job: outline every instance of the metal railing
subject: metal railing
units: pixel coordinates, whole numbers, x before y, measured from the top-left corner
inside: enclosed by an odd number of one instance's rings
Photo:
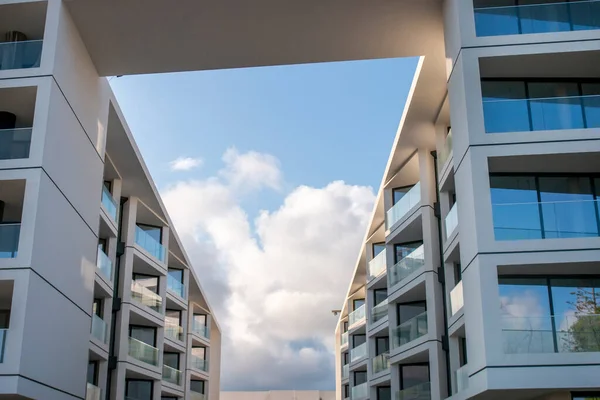
[[[171,367],[163,364],[162,379],[165,381],[173,384],[179,386],[181,386],[181,379],[182,375],[180,370]]]
[[[136,339],[132,337],[129,337],[129,344],[128,355],[138,360],[151,365],[158,366],[159,350],[156,348],[146,343]]]

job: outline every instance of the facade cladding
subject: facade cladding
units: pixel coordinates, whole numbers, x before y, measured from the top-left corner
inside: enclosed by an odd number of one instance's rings
[[[219,400],[220,351],[221,332],[187,256],[167,214],[106,79],[99,76],[62,1],[0,2],[0,31],[4,40],[0,45],[0,398],[13,399],[73,400],[128,399],[134,400],[185,399]]]
[[[600,1],[502,0],[443,1],[447,88],[445,99],[434,118],[411,125],[410,111],[420,99],[418,82],[423,78],[419,67],[397,136],[340,316],[336,332],[337,400],[484,399],[584,400],[600,398],[600,132]],[[421,134],[422,145],[408,139]]]

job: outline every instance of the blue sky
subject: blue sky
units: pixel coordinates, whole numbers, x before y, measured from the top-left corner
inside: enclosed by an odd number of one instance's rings
[[[372,186],[376,190],[380,182],[416,64],[417,59],[385,59],[379,60],[330,63],[123,77],[111,79],[111,85],[155,181],[160,188],[168,185],[175,179],[213,176],[221,165],[221,157],[227,148],[235,147],[241,152],[252,150],[272,154],[280,160],[286,184],[283,192],[246,199],[246,206],[255,211],[262,208],[273,209],[286,191],[300,184],[322,186],[334,180],[343,180],[352,184]],[[168,163],[178,157],[199,157],[204,161],[201,168],[175,175],[169,170]]]
[[[379,60],[112,78],[112,87],[209,300],[223,330],[222,390],[334,389],[334,332],[336,321],[330,310],[339,309],[355,266],[356,258],[416,67],[416,59]],[[185,171],[171,171],[170,162],[182,157],[202,160],[201,165]]]

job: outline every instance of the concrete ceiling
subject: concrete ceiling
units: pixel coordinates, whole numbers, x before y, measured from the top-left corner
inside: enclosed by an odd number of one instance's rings
[[[65,0],[99,74],[104,76],[232,68],[426,55],[432,47],[438,47],[443,27],[441,20],[442,0],[405,0],[383,1],[347,0],[222,0],[218,1],[200,0]]]

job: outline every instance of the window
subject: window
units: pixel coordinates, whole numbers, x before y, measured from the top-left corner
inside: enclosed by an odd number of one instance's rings
[[[404,259],[412,253],[413,253],[415,249],[419,248],[423,243],[422,241],[417,241],[419,242],[414,242],[399,244],[394,245],[394,262],[397,263]]]
[[[426,312],[426,301],[421,301],[417,302],[397,304],[397,310],[398,326],[404,323],[425,312]]]
[[[347,332],[348,330],[348,321],[344,321],[343,324],[343,332]]]
[[[354,373],[354,386],[357,386],[367,382],[367,372],[365,371],[357,371],[355,372]]]
[[[347,365],[349,362],[349,354],[348,352],[344,352],[342,356],[343,360],[343,365]]]
[[[194,324],[206,326],[207,324],[207,316],[204,314],[194,314],[193,316]]]
[[[374,293],[374,297],[375,305],[377,305],[384,301],[388,299],[387,289],[376,289],[372,292]]]
[[[87,378],[87,383],[97,386],[98,384],[98,362],[96,361],[89,361],[88,363]]]
[[[162,228],[157,226],[148,225],[137,223],[139,224],[135,224],[148,235],[153,238],[156,242],[161,243],[162,243]]]
[[[502,317],[502,331],[503,345],[505,353],[541,353],[564,352],[595,352],[600,351],[600,283],[599,277],[499,277],[500,305]]]
[[[461,367],[467,364],[468,362],[467,353],[467,349],[466,338],[464,337],[460,337],[459,340],[459,346],[460,358],[459,362]]]
[[[168,396],[161,396],[161,400],[178,400],[178,397]]]
[[[159,277],[147,275],[143,274],[133,273],[133,280],[135,284],[140,286],[147,290],[152,292],[158,294],[159,286]]]
[[[453,265],[455,284],[458,284],[462,279],[462,271],[461,264],[459,263],[454,263]]]
[[[10,314],[10,310],[0,310],[0,330],[3,329],[7,329],[9,328]]]
[[[389,338],[387,337],[378,337],[374,340],[376,340],[376,355],[384,354],[389,352]]]
[[[345,385],[344,384],[343,389],[344,398],[349,398],[350,396],[350,390],[349,385]]]
[[[106,189],[112,194],[112,182],[110,181],[105,181],[107,180],[103,181],[103,184]]]
[[[93,314],[101,318],[102,320],[103,316],[102,303],[103,303],[102,299],[94,299],[93,304],[93,308],[92,310]]]
[[[374,258],[383,251],[385,250],[385,243],[374,243],[372,246],[373,254],[373,258]]]
[[[125,395],[126,397],[138,400],[152,400],[153,385],[153,381],[149,380],[126,379],[126,391]]]
[[[400,365],[399,369],[400,377],[400,389],[405,390],[412,387],[425,384],[430,381],[429,374],[429,364],[409,364],[407,365]]]
[[[590,393],[585,392],[587,393],[572,393],[572,400],[600,400],[600,392]]]
[[[179,369],[180,354],[179,353],[171,352],[164,352],[163,355],[163,364],[174,369]]]
[[[380,386],[376,388],[377,390],[377,400],[391,400],[391,387],[389,386]]]
[[[201,380],[191,380],[190,383],[190,390],[197,393],[205,394],[205,381]]]
[[[355,348],[365,343],[366,341],[366,335],[364,334],[355,334],[357,335],[352,335],[353,344],[353,348]]]
[[[353,310],[356,310],[365,304],[365,299],[357,299],[353,300]]]
[[[559,175],[526,175],[492,174],[490,179],[495,240],[516,240],[558,238],[591,237],[599,236],[599,224],[596,183],[597,179],[587,176]]]
[[[392,189],[393,203],[394,205],[398,203],[413,187],[415,185],[412,185],[408,186]]]
[[[206,360],[206,348],[204,347],[199,346],[195,346],[193,347],[192,348],[192,355],[199,358],[203,360]]]
[[[106,239],[104,239],[100,238],[99,240],[98,238],[98,250],[101,251],[106,254],[108,253],[108,243]]]
[[[129,336],[135,339],[154,347],[156,346],[156,328],[152,327],[140,326],[134,325],[130,325],[129,330]]]
[[[167,309],[165,313],[165,326],[177,326],[177,327],[181,326],[181,311],[177,310],[173,310]]]

